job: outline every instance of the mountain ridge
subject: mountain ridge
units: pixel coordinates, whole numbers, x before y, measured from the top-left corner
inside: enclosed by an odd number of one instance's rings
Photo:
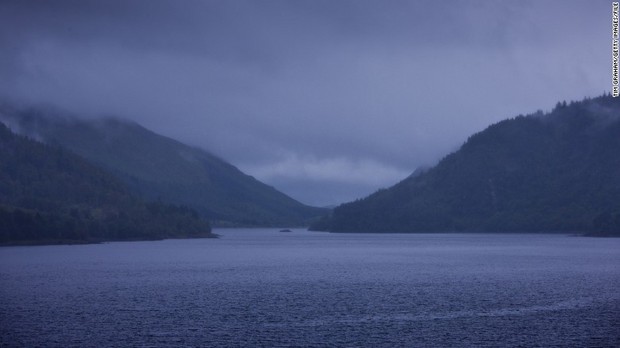
[[[4,118],[21,131],[45,142],[63,147],[115,174],[135,193],[151,200],[159,199],[176,204],[189,205],[216,226],[306,226],[315,218],[325,213],[325,209],[307,206],[242,172],[233,165],[202,149],[184,144],[171,138],[155,133],[136,123],[113,117],[85,120],[66,113],[38,108],[5,110]]]
[[[549,114],[539,112],[498,122],[473,135],[455,152],[447,155],[435,166],[417,175],[413,175],[387,189],[381,190],[363,199],[341,205],[329,216],[314,224],[311,229],[339,232],[450,232],[454,231],[475,232],[575,232],[607,235],[620,233],[620,155],[620,101],[608,95],[573,103],[560,102]]]
[[[146,240],[183,237],[213,237],[210,225],[190,209],[158,202],[146,202],[131,195],[126,188],[116,177],[74,154],[56,146],[46,145],[30,138],[15,134],[0,121],[0,243],[39,244],[117,240]]]

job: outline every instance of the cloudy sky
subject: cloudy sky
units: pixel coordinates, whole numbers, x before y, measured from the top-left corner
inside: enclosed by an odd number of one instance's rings
[[[307,204],[326,205],[356,199],[398,182],[420,166],[430,165],[459,146],[472,134],[499,120],[550,108],[559,100],[577,100],[611,90],[611,1],[449,1],[353,0],[236,0],[174,1],[4,0],[0,2],[0,97],[27,103],[50,103],[83,116],[114,115],[133,120],[159,133],[199,146],[233,163],[246,172]]]

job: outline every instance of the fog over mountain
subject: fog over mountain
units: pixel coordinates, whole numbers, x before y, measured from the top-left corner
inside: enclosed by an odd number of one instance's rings
[[[307,204],[326,205],[355,199],[402,180],[420,166],[430,165],[462,144],[469,135],[493,123],[528,110],[544,109],[560,100],[577,100],[611,90],[611,1],[370,1],[366,0],[312,1],[97,1],[80,0],[36,1],[4,0],[0,5],[0,98],[24,104],[51,104],[88,118],[111,114],[131,119],[159,133],[209,150],[250,174]]]
[[[446,156],[434,167],[421,171],[387,189],[380,190],[366,198],[338,206],[334,211],[310,228],[338,232],[515,232],[562,232],[571,231],[595,235],[620,236],[620,142],[620,99],[607,95],[572,103],[558,102],[551,113],[540,112],[501,121],[469,137],[459,150]]]

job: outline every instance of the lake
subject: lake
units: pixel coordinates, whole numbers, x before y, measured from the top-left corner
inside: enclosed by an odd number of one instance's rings
[[[294,229],[290,234],[273,229],[215,229],[221,239],[194,239],[147,242],[117,242],[94,245],[0,247],[0,346],[89,347],[175,347],[180,346],[221,347],[262,346],[269,347],[356,347],[511,346],[544,347],[561,346],[620,347],[620,239],[589,238],[564,235],[488,234],[331,234]]]

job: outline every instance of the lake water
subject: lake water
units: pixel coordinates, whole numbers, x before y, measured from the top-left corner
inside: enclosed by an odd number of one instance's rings
[[[221,239],[170,240],[153,242],[120,242],[92,245],[13,247],[0,248],[0,346],[86,347],[161,346],[239,347],[243,346],[348,347],[517,346],[620,347],[620,240],[559,235],[439,234],[333,234],[293,230],[292,234],[264,229],[216,230]]]

